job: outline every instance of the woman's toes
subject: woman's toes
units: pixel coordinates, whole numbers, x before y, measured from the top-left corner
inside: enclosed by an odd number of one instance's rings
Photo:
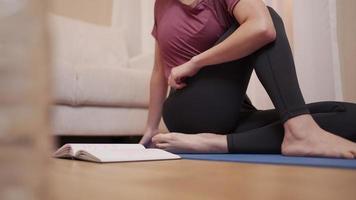
[[[353,155],[353,159],[356,159],[356,150],[352,150],[351,152]]]
[[[341,154],[341,158],[350,159],[354,159],[355,158],[355,154],[350,151],[347,151]]]

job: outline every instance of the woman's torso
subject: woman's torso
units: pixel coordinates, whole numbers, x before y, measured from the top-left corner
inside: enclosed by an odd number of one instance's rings
[[[192,6],[184,4],[178,0],[156,0],[155,11],[155,26],[152,33],[157,40],[159,47],[160,47],[162,59],[165,66],[165,76],[168,77],[172,68],[181,65],[188,61],[193,57],[203,52],[212,47],[219,38],[231,25],[234,21],[232,10],[239,0],[199,0]]]

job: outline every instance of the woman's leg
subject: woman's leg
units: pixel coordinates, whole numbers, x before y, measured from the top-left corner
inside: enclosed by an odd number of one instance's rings
[[[300,90],[297,78],[292,54],[284,27],[283,21],[273,9],[269,8],[275,27],[277,35],[276,40],[258,51],[252,55],[254,62],[254,67],[257,75],[270,97],[278,112],[284,126],[284,137],[282,145],[282,153],[288,155],[305,155],[340,157],[340,155],[349,155],[348,152],[352,152],[356,150],[356,144],[321,129],[309,113]]]
[[[283,22],[280,17],[273,9],[269,8],[270,12],[276,31],[276,40],[272,43],[259,50],[252,55],[254,68],[259,79],[267,92],[280,116],[280,119],[284,122],[296,116],[304,114],[309,114],[309,111],[306,107],[304,99],[301,92],[297,78],[293,56],[285,30]]]
[[[228,135],[228,148],[230,153],[281,153],[281,145],[283,141],[283,135],[284,129],[283,124],[279,117],[279,113],[275,110],[268,110],[264,111],[255,111],[245,114],[245,117],[240,122],[233,134]],[[356,141],[356,126],[355,122],[356,114],[356,104],[336,102],[322,102],[318,103],[308,104],[307,107],[310,111],[314,119],[321,128],[334,133],[341,137],[345,138],[351,141]],[[340,154],[341,158],[349,155],[344,155]]]

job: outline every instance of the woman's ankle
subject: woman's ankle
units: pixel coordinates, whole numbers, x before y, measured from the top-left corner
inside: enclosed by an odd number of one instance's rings
[[[286,123],[285,121],[284,127],[286,136],[290,137],[294,137],[296,139],[302,139],[307,137],[308,135],[309,137],[310,132],[314,132],[311,130],[314,130],[319,127],[312,117],[311,115],[307,114],[306,115],[302,115],[289,119]]]
[[[203,137],[201,138],[204,142],[209,148],[208,152],[209,151],[211,153],[228,153],[227,142],[227,140],[226,135],[222,135],[207,133],[201,133],[203,134],[198,134]]]

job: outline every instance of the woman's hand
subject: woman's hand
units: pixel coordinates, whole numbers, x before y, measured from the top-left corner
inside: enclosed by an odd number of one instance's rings
[[[153,137],[159,133],[159,131],[157,130],[146,129],[146,132],[145,130],[144,134],[139,143],[140,144],[144,145],[147,148],[152,148],[153,146],[152,141],[152,137]]]
[[[168,84],[175,89],[182,89],[188,85],[184,82],[185,78],[194,76],[200,69],[198,64],[192,60],[189,61],[183,64],[172,69],[171,73],[168,79]]]

